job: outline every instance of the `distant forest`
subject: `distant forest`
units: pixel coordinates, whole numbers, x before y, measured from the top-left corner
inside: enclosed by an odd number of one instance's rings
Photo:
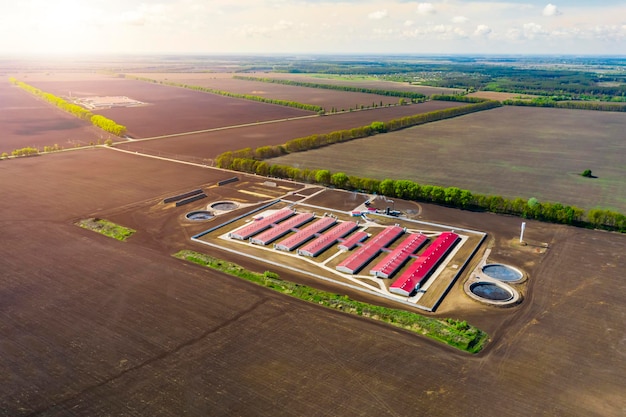
[[[383,80],[396,81],[428,86],[458,88],[468,91],[491,91],[548,96],[563,100],[596,100],[620,102],[626,101],[626,58],[622,57],[490,57],[389,57],[382,59],[327,57],[311,60],[295,60],[291,62],[276,62],[254,70],[266,70],[274,72],[352,75],[371,75]]]

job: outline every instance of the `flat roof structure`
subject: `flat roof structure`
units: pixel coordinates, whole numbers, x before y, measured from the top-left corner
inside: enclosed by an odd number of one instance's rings
[[[284,208],[266,217],[253,221],[247,225],[235,231],[229,233],[228,236],[233,239],[246,240],[255,235],[269,228],[273,224],[281,221],[295,214],[295,211],[290,208]]]
[[[358,227],[358,223],[351,221],[341,222],[341,223],[322,235],[312,241],[297,251],[298,254],[304,256],[315,257],[338,241],[341,238],[349,234]]]
[[[290,252],[313,238],[320,233],[333,225],[337,222],[336,218],[328,216],[326,216],[319,219],[310,225],[298,231],[291,236],[274,245],[276,249]]]
[[[420,288],[422,284],[429,276],[433,270],[445,257],[458,240],[460,236],[452,232],[444,232],[433,241],[431,245],[427,247],[423,254],[418,257],[402,275],[391,284],[390,288],[390,292],[401,295],[408,296],[414,291]]]
[[[410,256],[419,250],[427,241],[428,237],[420,233],[411,233],[401,242],[402,243],[386,256],[370,270],[370,274],[376,276],[383,278],[388,278],[391,276],[407,262]]]
[[[382,249],[390,244],[397,239],[400,235],[404,233],[405,228],[397,225],[387,227],[369,242],[358,249],[336,267],[338,271],[351,274],[355,274],[376,256],[377,256]]]
[[[294,228],[296,228],[310,221],[314,218],[314,213],[300,213],[284,221],[277,224],[261,233],[250,238],[249,242],[253,244],[266,245],[290,232]]]
[[[366,239],[370,235],[366,232],[362,231],[358,231],[353,234],[346,239],[341,243],[337,246],[341,250],[348,251],[355,247],[359,243]]]

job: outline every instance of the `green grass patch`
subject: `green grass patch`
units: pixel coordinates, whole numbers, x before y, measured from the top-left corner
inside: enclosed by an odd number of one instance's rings
[[[120,241],[124,241],[137,231],[136,230],[118,225],[107,220],[95,218],[82,219],[76,224],[81,227],[91,230]]]
[[[311,287],[283,280],[275,273],[267,271],[263,273],[252,272],[236,264],[193,251],[183,250],[173,255],[177,258],[191,262],[236,276],[293,297],[330,308],[384,322],[431,338],[470,353],[476,353],[482,350],[488,339],[488,334],[466,322],[453,319],[443,319],[431,318],[407,311],[368,304],[351,299],[347,296],[319,290]]]

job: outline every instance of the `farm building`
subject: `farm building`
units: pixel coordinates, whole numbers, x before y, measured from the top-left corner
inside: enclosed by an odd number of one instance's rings
[[[418,257],[402,275],[391,284],[390,288],[390,292],[404,296],[408,296],[416,290],[418,290],[434,269],[446,256],[459,239],[458,235],[452,232],[444,232],[427,247],[423,254]]]
[[[254,221],[238,230],[229,233],[228,236],[233,239],[243,240],[247,240],[251,237],[271,227],[272,224],[282,221],[295,214],[295,211],[290,208],[284,208],[266,217],[264,217]]]
[[[405,229],[398,225],[393,226],[388,226],[368,243],[362,246],[347,258],[336,267],[337,271],[354,274],[362,268],[376,256],[379,254],[382,249],[390,244],[397,239],[400,235],[404,233]]]
[[[315,257],[317,256],[331,246],[341,238],[349,234],[358,227],[358,223],[350,221],[342,222],[338,225],[334,227],[329,231],[318,237],[306,245],[302,248],[298,250],[298,254],[304,256]]]
[[[334,217],[326,216],[319,219],[312,224],[298,231],[293,235],[274,245],[275,249],[286,251],[291,251],[305,243],[336,223],[337,221]]]
[[[370,270],[370,274],[376,276],[384,278],[388,278],[392,275],[406,263],[411,255],[418,251],[426,242],[428,240],[427,236],[420,233],[416,234],[412,233],[396,248],[386,256]]]
[[[269,229],[249,239],[250,243],[261,245],[267,245],[290,232],[294,229],[312,220],[314,217],[314,213],[300,213],[292,217],[291,217],[284,221],[276,224],[272,224]]]
[[[343,240],[344,241],[337,246],[341,250],[348,251],[355,247],[356,245],[365,240],[370,235],[363,231],[359,231],[354,233],[354,234]]]

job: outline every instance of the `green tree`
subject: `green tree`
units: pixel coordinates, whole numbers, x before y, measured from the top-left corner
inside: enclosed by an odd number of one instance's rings
[[[384,122],[377,121],[373,121],[370,126],[372,130],[379,133],[384,133],[388,131],[387,127]]]
[[[382,181],[381,180],[379,187],[379,191],[382,195],[390,197],[395,197],[395,181],[392,179],[386,179]]]
[[[335,186],[344,189],[349,182],[349,179],[347,175],[343,172],[333,173],[330,179],[330,183]]]
[[[330,171],[322,169],[317,171],[315,176],[315,180],[317,183],[326,185],[330,183],[330,180],[331,176]]]

